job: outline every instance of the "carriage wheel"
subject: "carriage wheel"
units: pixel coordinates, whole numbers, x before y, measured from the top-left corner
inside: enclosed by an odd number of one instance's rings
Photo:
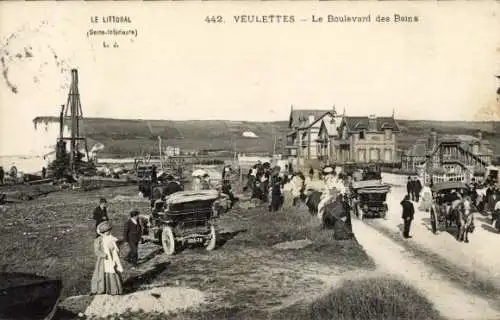
[[[207,239],[206,245],[206,249],[207,251],[211,251],[215,249],[216,248],[217,240],[218,237],[216,229],[214,225],[210,225],[210,237],[208,241]]]
[[[173,255],[175,252],[175,240],[172,228],[167,226],[162,230],[161,241],[164,252],[168,255]]]
[[[433,207],[432,209],[431,207],[430,212],[430,218],[432,230],[432,231],[435,235],[437,232],[437,218],[436,213]]]

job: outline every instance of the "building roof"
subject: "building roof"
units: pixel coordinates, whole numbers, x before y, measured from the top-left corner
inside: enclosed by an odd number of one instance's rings
[[[353,132],[358,131],[364,129],[368,129],[369,125],[369,117],[365,116],[344,116],[343,119],[343,123],[345,123],[347,127],[348,132]],[[376,117],[377,125],[377,131],[381,131],[385,129],[392,129],[397,132],[401,131],[397,123],[393,117]]]
[[[484,140],[478,141],[480,140],[476,137],[468,135],[455,135],[445,134],[447,135],[438,136],[438,143],[455,143],[459,144],[461,148],[467,151],[472,152],[472,146],[477,143],[481,142],[478,153],[481,155],[492,155],[493,151],[487,147],[488,142]],[[427,152],[427,139],[420,139],[406,151],[406,155],[413,156],[425,156]]]
[[[293,128],[301,126],[300,125],[301,121],[306,121],[309,119],[309,115],[313,115],[316,122],[317,119],[322,117],[325,113],[334,111],[331,109],[333,108],[325,109],[292,109],[289,120],[289,128]]]
[[[342,118],[340,117],[335,117],[331,120],[333,121],[325,121],[323,120],[320,128],[320,132],[321,134],[322,130],[326,130],[328,136],[334,136],[338,135],[338,133],[337,129],[340,125],[342,121]]]

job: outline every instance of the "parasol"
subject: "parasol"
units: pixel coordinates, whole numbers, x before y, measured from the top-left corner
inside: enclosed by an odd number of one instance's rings
[[[208,174],[205,170],[199,169],[195,170],[192,174],[193,177],[202,177],[206,175],[207,174]]]
[[[325,167],[323,170],[324,173],[330,173],[334,172],[334,169],[331,167]]]

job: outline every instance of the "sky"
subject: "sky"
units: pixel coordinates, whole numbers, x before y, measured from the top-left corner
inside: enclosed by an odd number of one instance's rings
[[[186,120],[191,119],[212,119],[274,121],[287,119],[291,106],[330,107],[335,105],[338,111],[346,110],[348,115],[391,115],[394,109],[397,118],[447,120],[500,120],[500,114],[480,112],[488,108],[498,110],[495,93],[500,83],[494,76],[500,73],[500,5],[499,1],[467,2],[203,2],[0,2],[0,32],[3,75],[0,79],[0,136],[3,142],[21,128],[29,131],[30,120],[39,115],[57,115],[61,105],[66,102],[71,68],[78,68],[80,93],[84,116],[97,117]],[[279,14],[295,15],[294,24],[236,24],[232,16],[242,14],[256,15]],[[314,23],[310,21],[313,14],[318,16],[371,15],[372,24]],[[391,16],[396,13],[419,17],[419,23],[374,23],[376,15]],[[137,30],[137,36],[86,36],[89,29],[109,29]],[[133,23],[114,25],[90,22],[92,16],[129,16]],[[206,15],[222,15],[226,23],[218,24],[204,22]],[[102,41],[119,43],[120,48],[103,48]]]

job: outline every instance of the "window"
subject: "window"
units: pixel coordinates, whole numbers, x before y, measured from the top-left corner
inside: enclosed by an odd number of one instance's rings
[[[364,131],[360,131],[359,135],[359,139],[365,139],[365,132]]]
[[[378,161],[380,158],[379,153],[379,149],[374,148],[370,150],[370,160],[373,161]]]
[[[365,151],[365,149],[358,149],[358,161],[361,162],[366,162]]]
[[[391,162],[392,160],[392,150],[390,149],[385,149],[384,158],[385,161],[387,162]]]
[[[391,130],[387,129],[386,129],[384,133],[385,133],[385,140],[391,140],[392,138]]]

